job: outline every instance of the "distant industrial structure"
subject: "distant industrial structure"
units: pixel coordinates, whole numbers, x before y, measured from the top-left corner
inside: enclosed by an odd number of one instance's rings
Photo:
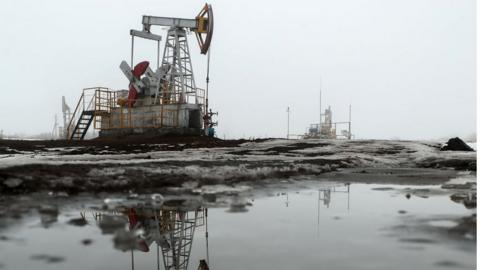
[[[311,124],[307,129],[306,133],[302,137],[305,139],[346,139],[350,140],[353,139],[353,135],[351,131],[351,105],[349,105],[349,117],[348,121],[341,121],[333,122],[333,114],[332,110],[330,106],[322,113],[321,102],[321,91],[320,93],[320,114],[319,123]]]
[[[62,98],[62,106],[64,125],[60,129],[56,123],[55,129],[59,129],[60,136],[69,140],[82,140],[93,122],[93,128],[99,130],[99,136],[118,136],[141,135],[155,136],[170,135],[214,135],[214,127],[217,123],[211,119],[216,114],[209,109],[208,101],[209,65],[209,50],[213,32],[213,13],[211,5],[206,4],[194,19],[148,16],[143,16],[142,20],[143,30],[130,30],[131,40],[131,50],[130,65],[125,61],[121,61],[120,68],[129,81],[129,90],[114,90],[104,87],[94,87],[84,89],[73,113]],[[195,33],[200,49],[201,54],[208,54],[207,67],[206,90],[197,87],[192,66],[187,36],[191,32]],[[141,61],[134,65],[134,43],[135,37],[155,41],[157,48],[157,64],[154,71],[149,61]],[[151,33],[151,26],[169,26],[163,52],[163,57],[160,62],[160,43],[162,36]]]

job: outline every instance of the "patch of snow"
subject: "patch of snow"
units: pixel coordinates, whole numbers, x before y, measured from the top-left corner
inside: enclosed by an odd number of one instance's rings
[[[477,143],[475,142],[466,142],[466,144],[472,148],[476,151],[477,151]]]
[[[459,185],[464,184],[470,182],[476,182],[476,176],[474,175],[464,173],[460,173],[457,175],[459,175],[458,177],[450,179],[449,181],[444,184],[456,184],[454,185],[461,184]]]
[[[429,221],[428,223],[430,226],[446,228],[450,228],[455,226],[459,224],[458,223],[451,220],[432,220],[434,221]]]
[[[87,174],[89,176],[102,176],[100,175],[106,176],[110,176],[117,175],[125,173],[125,169],[116,167],[112,167],[110,168],[104,168],[100,169],[94,168],[90,170]]]
[[[228,193],[239,193],[247,191],[251,189],[251,187],[247,186],[237,186],[231,187],[233,186],[219,185],[207,185],[203,186],[199,189],[195,189],[194,192],[197,192],[203,194],[209,194]]]

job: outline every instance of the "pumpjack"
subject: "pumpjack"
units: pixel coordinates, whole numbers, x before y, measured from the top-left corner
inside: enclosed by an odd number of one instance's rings
[[[194,75],[188,42],[188,33],[195,33],[201,54],[210,56],[209,51],[213,35],[214,23],[212,6],[206,3],[195,18],[191,19],[153,16],[146,15],[142,17],[142,30],[130,29],[131,41],[131,53],[130,64],[125,61],[121,61],[120,68],[128,80],[128,90],[113,90],[102,87],[85,88],[67,128],[67,139],[83,139],[92,122],[95,129],[100,129],[99,136],[139,135],[143,134],[154,135],[211,135],[216,122],[212,121],[212,116],[217,115],[209,110],[208,100],[209,66],[207,70],[206,90],[197,87]],[[157,66],[153,68],[150,61],[134,62],[134,45],[135,38],[140,38],[155,41],[157,45]],[[168,27],[162,58],[160,62],[160,43],[163,37],[151,31],[154,26]]]

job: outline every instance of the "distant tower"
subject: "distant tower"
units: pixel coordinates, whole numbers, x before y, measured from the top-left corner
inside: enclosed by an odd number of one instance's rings
[[[57,114],[55,114],[54,121],[54,126],[52,132],[52,138],[55,139],[60,137],[58,126],[58,121]]]
[[[71,119],[72,115],[70,107],[66,104],[65,97],[66,96],[62,96],[62,104],[63,122],[63,130],[62,134],[58,134],[60,135],[58,136],[63,138],[66,137],[67,131],[68,126]]]

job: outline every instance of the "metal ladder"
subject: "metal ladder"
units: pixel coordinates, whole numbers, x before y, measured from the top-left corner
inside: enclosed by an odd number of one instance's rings
[[[83,90],[82,94],[73,113],[69,124],[67,128],[67,134],[66,139],[71,140],[83,140],[91,124],[95,117],[96,113],[95,102],[96,104],[96,92],[98,91],[94,88],[88,88]]]
[[[112,108],[118,106],[115,104],[116,98],[115,92],[105,87],[92,87],[83,89],[82,94],[72,115],[66,131],[66,140],[83,140],[93,121],[94,128],[98,129],[101,125],[102,116],[105,116],[109,114]]]
[[[82,112],[69,139],[72,140],[83,140],[91,124],[94,117],[94,112],[93,110],[90,110],[86,111],[82,111]]]

